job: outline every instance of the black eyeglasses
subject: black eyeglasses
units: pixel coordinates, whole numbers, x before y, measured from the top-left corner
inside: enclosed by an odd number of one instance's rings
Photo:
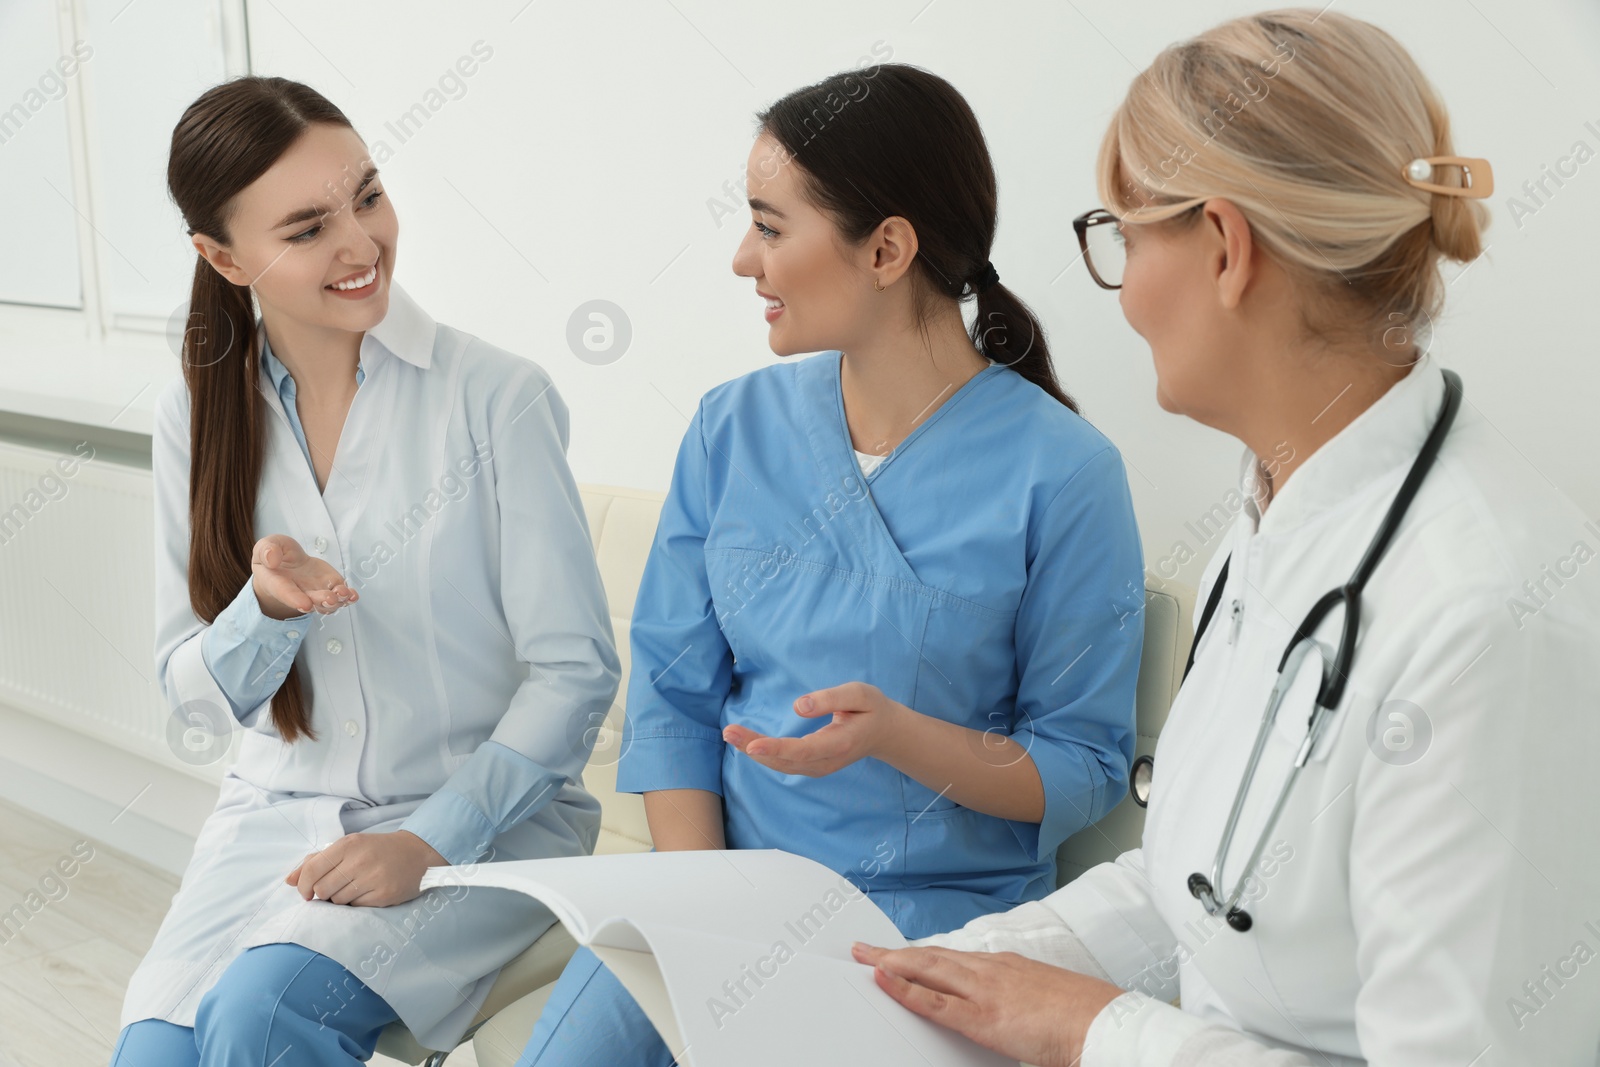
[[[1123,223],[1111,213],[1103,209],[1094,209],[1074,218],[1073,225],[1084,260],[1094,281],[1103,288],[1114,290],[1121,288],[1126,262]],[[1205,205],[1201,201],[1173,218],[1184,219],[1201,210]]]

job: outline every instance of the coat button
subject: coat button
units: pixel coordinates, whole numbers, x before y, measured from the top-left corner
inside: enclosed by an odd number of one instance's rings
[[[358,732],[359,728],[357,723],[353,720],[347,720],[344,725],[345,732],[351,736],[355,736]]]
[[[316,552],[320,553],[325,551],[328,545],[326,538],[318,535],[313,541],[313,545]]]
[[[297,639],[300,635],[299,630],[289,630],[286,634],[287,637],[291,639]]]
[[[327,651],[331,654],[337,654],[341,652],[342,648],[342,644],[338,638],[330,638],[325,645]]]

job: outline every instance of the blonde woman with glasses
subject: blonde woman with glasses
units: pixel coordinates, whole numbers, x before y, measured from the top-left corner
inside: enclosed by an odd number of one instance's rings
[[[1249,1065],[1405,1064],[1451,1066],[1594,1064],[1600,1032],[1600,868],[1592,836],[1600,818],[1600,779],[1590,765],[1600,749],[1600,580],[1576,566],[1595,555],[1595,527],[1517,453],[1426,346],[1445,291],[1438,260],[1469,263],[1479,255],[1493,180],[1487,160],[1456,155],[1445,108],[1410,56],[1387,32],[1336,11],[1280,10],[1237,19],[1167,49],[1135,80],[1102,143],[1097,178],[1103,209],[1075,224],[1094,281],[1117,291],[1125,318],[1151,347],[1160,404],[1242,441],[1241,513],[1201,580],[1195,652],[1149,770],[1144,844],[1047,896],[894,951],[859,945],[880,986],[908,1008],[1030,1064]],[[1538,351],[1505,353],[1538,374]]]

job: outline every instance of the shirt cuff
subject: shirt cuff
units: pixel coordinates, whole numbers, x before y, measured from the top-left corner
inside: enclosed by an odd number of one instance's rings
[[[1040,904],[1057,914],[1112,981],[1125,989],[1137,989],[1145,994],[1160,993],[1162,1001],[1177,997],[1177,940],[1151,902],[1139,853],[1127,852],[1116,861],[1100,864],[1043,899]]]
[[[216,617],[201,637],[201,658],[207,670],[229,702],[233,715],[242,722],[245,715],[272,697],[281,685],[310,625],[310,612],[280,620],[266,616],[261,610],[251,580],[247,579],[239,593]]]
[[[435,849],[451,866],[471,862],[487,851],[498,834],[524,821],[553,800],[567,779],[499,742],[485,741],[451,777],[402,822],[400,828],[411,832]]]
[[[727,743],[719,735],[713,739],[696,734],[662,734],[629,737],[625,730],[622,753],[619,760],[616,791],[628,793],[640,793],[669,789],[699,789],[722,795],[722,760]]]
[[[961,951],[984,952],[990,950],[982,938],[959,928],[951,931],[910,940],[907,943],[908,947],[937,947]]]
[[[398,828],[412,833],[432,847],[452,866],[471,862],[488,850],[496,833],[494,824],[485,814],[460,794],[450,791],[445,787],[430,795]]]
[[[1080,1067],[1167,1067],[1177,1062],[1178,1051],[1194,1034],[1212,1025],[1170,1004],[1131,990],[1106,1004],[1095,1017],[1086,1033]]]
[[[1062,918],[1042,900],[1024,901],[1007,911],[979,915],[968,921],[962,928],[914,941],[912,945],[991,953],[1014,952],[1024,957],[1107,981],[1111,978]]]
[[[281,620],[264,615],[253,588],[253,579],[248,579],[232,602],[217,615],[212,625],[212,631],[222,630],[231,639],[255,641],[263,645],[275,644],[284,648],[291,642],[297,642],[304,633],[311,616],[310,611]],[[292,631],[297,635],[292,638],[288,636]]]

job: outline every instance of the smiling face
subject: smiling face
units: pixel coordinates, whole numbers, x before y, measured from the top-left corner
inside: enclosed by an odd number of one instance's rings
[[[747,186],[752,222],[732,261],[735,274],[753,279],[757,294],[766,299],[770,346],[777,356],[851,348],[854,342],[871,334],[885,310],[882,299],[873,304],[872,241],[855,250],[844,244],[833,221],[804,197],[797,162],[773,139],[764,133],[755,143],[747,161]]]
[[[399,224],[364,143],[349,126],[314,123],[266,172],[235,196],[227,222],[231,244],[223,246],[210,235],[195,234],[194,245],[230,282],[252,286],[264,310],[309,326],[360,333],[378,324],[387,312]]]

